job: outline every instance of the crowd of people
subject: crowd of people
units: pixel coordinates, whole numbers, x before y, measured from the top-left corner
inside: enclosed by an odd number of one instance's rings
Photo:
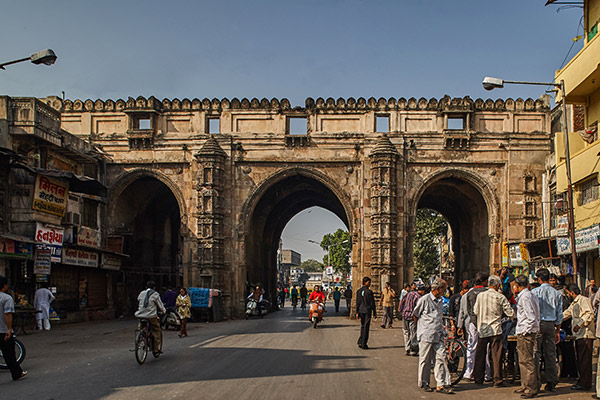
[[[482,386],[489,382],[495,387],[505,386],[503,368],[509,368],[508,374],[513,381],[519,370],[521,386],[514,391],[523,398],[535,398],[540,391],[555,392],[560,378],[576,379],[570,388],[575,391],[588,391],[592,389],[592,359],[594,338],[600,338],[600,318],[596,318],[600,298],[594,280],[583,291],[574,283],[565,284],[564,280],[542,268],[535,272],[535,281],[524,275],[515,276],[505,267],[494,276],[480,271],[471,281],[463,281],[459,292],[450,294],[446,282],[438,278],[428,287],[420,282],[405,286],[400,295],[399,313],[402,320],[406,355],[419,357],[418,386],[424,390],[452,394],[444,341],[449,331],[466,342],[466,367],[463,379]],[[433,364],[436,388],[430,387],[430,372]],[[562,355],[560,373],[557,358],[557,348]],[[444,316],[448,316],[451,324],[444,324]]]

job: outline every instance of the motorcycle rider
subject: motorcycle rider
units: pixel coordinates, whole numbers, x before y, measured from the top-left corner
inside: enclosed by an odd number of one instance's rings
[[[263,318],[262,311],[263,292],[259,285],[256,285],[251,294],[247,297],[248,300],[253,299],[257,304],[257,311],[260,318]]]
[[[160,325],[158,317],[158,312],[165,314],[166,310],[156,289],[156,283],[153,281],[147,281],[147,289],[141,291],[138,297],[139,306],[135,316],[139,320],[143,319],[148,321],[152,335],[154,339],[154,352],[158,353],[162,353],[161,348],[161,343],[162,337]],[[141,320],[138,326],[141,330]]]
[[[306,286],[305,282],[300,289],[301,304],[301,308],[304,309],[306,308],[307,297],[308,295],[308,291],[306,287]]]
[[[293,287],[291,291],[291,298],[292,306],[295,308],[297,306],[298,298],[299,293],[297,288],[296,285],[293,285]]]
[[[313,291],[309,297],[309,302],[314,302],[312,301],[320,302],[324,304],[325,302],[325,295],[321,290],[319,286],[320,285],[316,285]]]

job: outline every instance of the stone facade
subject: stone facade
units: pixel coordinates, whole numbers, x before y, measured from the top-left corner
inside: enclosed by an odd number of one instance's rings
[[[416,212],[419,207],[433,208],[445,215],[453,229],[458,279],[469,277],[477,270],[495,268],[501,264],[501,243],[541,235],[541,180],[545,159],[551,150],[549,99],[486,100],[465,98],[419,99],[307,99],[304,107],[292,107],[287,99],[162,100],[141,98],[124,100],[71,100],[47,99],[50,104],[61,111],[61,127],[99,147],[112,158],[107,167],[109,217],[119,215],[118,197],[130,184],[143,177],[161,182],[172,192],[180,217],[178,252],[185,286],[215,286],[224,292],[228,314],[241,309],[246,282],[262,282],[271,294],[275,289],[276,256],[280,235],[287,222],[297,213],[310,206],[321,206],[335,213],[347,226],[352,238],[353,286],[357,288],[363,275],[373,275],[375,291],[385,279],[397,286],[412,278],[412,241]],[[118,232],[118,220],[109,218],[106,236]],[[289,132],[297,121],[307,126],[305,132]]]

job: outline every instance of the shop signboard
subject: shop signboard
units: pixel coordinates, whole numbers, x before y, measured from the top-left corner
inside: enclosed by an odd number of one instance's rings
[[[73,265],[86,267],[97,268],[99,264],[99,257],[98,253],[89,251],[81,250],[77,249],[65,248],[63,252],[63,264]]]
[[[502,242],[502,266],[504,267],[508,267],[509,265],[509,247],[507,242]]]
[[[100,248],[100,238],[99,231],[88,227],[80,226],[77,229],[77,233],[76,244],[83,246],[89,247]]]
[[[51,178],[41,175],[36,176],[35,188],[32,207],[34,210],[59,216],[64,216],[66,209],[68,194],[68,182]]]
[[[521,250],[520,246],[518,244],[514,244],[509,246],[509,250],[510,264],[511,267],[522,267],[523,265]]]
[[[556,236],[567,236],[568,234],[568,225],[569,227],[568,220],[568,216],[564,215],[558,218],[558,220],[556,230]]]
[[[62,258],[62,247],[64,235],[64,229],[56,227],[47,226],[39,222],[37,222],[36,230],[35,241],[41,244],[44,244],[46,248],[50,249],[51,253],[51,262],[60,263]]]
[[[42,245],[43,246],[36,246],[34,265],[34,274],[45,275],[49,275],[51,271],[51,250]]]
[[[33,245],[29,243],[26,243],[6,238],[0,238],[0,255],[4,256],[20,258],[26,258],[30,259],[33,254]]]
[[[598,241],[600,234],[600,225],[593,225],[593,226],[575,231],[575,240],[577,253],[598,249]],[[557,237],[556,239],[557,251],[559,255],[571,254],[571,246],[569,237]]]
[[[102,256],[102,264],[101,262],[102,269],[112,270],[119,271],[121,267],[121,258],[118,256],[106,253],[103,253]]]

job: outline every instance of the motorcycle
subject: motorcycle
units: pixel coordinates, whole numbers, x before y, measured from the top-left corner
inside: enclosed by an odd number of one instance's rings
[[[247,302],[245,316],[246,319],[248,319],[252,316],[258,316],[262,319],[267,312],[269,308],[269,304],[268,300],[264,300],[260,303],[261,305],[261,311],[259,316],[259,304],[256,300],[251,298]]]
[[[180,329],[181,323],[181,319],[175,308],[170,307],[166,309],[166,313],[160,318],[160,322],[161,328],[167,330],[172,327],[176,330]]]
[[[321,322],[323,318],[324,304],[325,303],[319,302],[311,302],[310,306],[309,315],[309,319],[313,325],[313,328],[317,329],[316,328],[319,322]]]

